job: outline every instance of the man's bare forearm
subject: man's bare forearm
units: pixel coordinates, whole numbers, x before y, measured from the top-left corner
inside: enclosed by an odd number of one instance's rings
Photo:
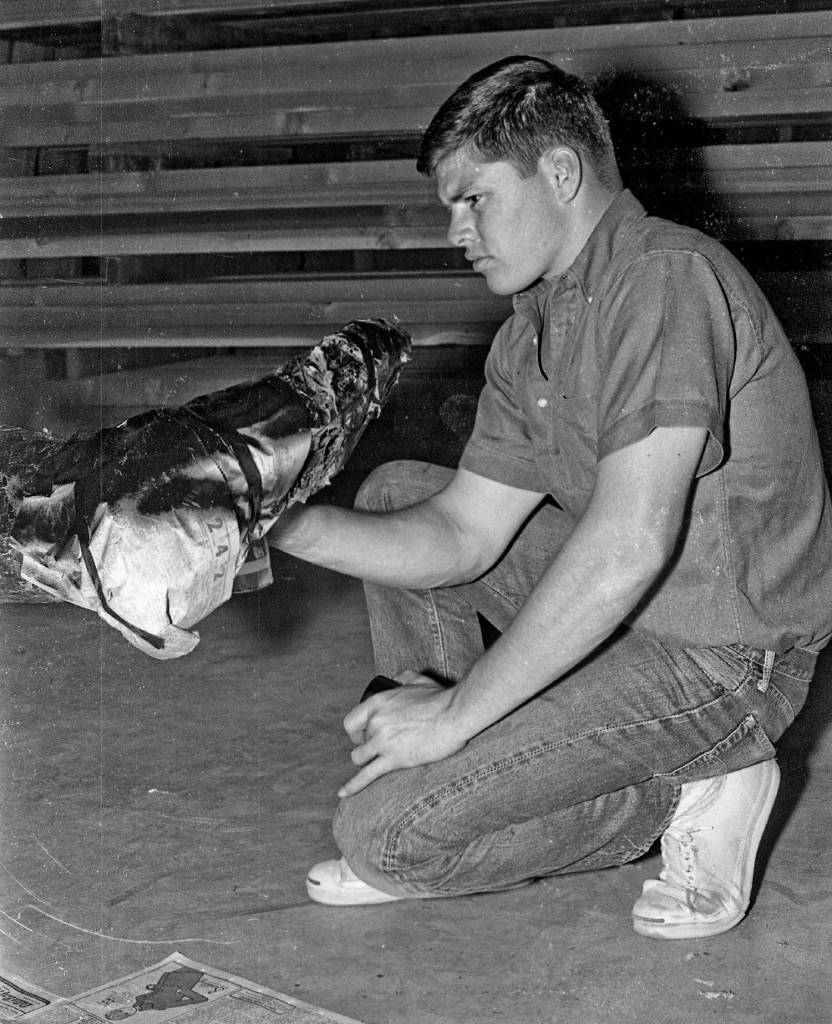
[[[295,506],[284,515],[269,535],[270,545],[302,559],[342,573],[387,586],[413,588],[426,588],[454,584],[469,579],[475,568],[446,516],[429,501],[417,506],[392,513],[374,513],[321,505]]]
[[[459,469],[446,487],[425,500],[411,506],[388,512],[355,511],[329,506],[293,506],[280,517],[269,535],[269,544],[305,560],[382,585],[412,589],[430,588],[467,582],[479,576],[494,564],[543,495],[510,487]]]

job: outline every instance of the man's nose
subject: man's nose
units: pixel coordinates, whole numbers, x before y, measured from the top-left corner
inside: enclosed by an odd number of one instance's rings
[[[451,209],[449,226],[447,236],[449,243],[453,246],[457,247],[466,246],[474,236],[473,216],[471,210],[467,207]]]

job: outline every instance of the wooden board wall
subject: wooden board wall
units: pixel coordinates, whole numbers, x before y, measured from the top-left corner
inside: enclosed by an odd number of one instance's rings
[[[25,349],[46,375],[76,374],[242,349],[294,348],[356,315],[396,315],[413,330],[419,347],[485,346],[507,309],[447,246],[443,211],[413,166],[420,133],[441,100],[471,71],[508,52],[537,52],[595,81],[617,133],[626,180],[652,210],[699,224],[734,248],[761,280],[808,365],[819,372],[827,365],[832,284],[832,13],[821,3],[648,0],[642,3],[494,0],[445,4],[376,0],[265,0],[157,0],[150,15],[131,0],[83,0],[71,5],[46,0],[34,6],[0,1],[2,154],[3,219],[0,223],[0,321],[6,353]]]

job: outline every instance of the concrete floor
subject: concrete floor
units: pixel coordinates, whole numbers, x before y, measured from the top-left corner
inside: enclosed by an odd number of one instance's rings
[[[328,830],[338,785],[348,774],[348,742],[339,721],[373,672],[360,585],[288,559],[279,559],[271,590],[234,599],[201,625],[202,642],[193,654],[174,662],[156,662],[135,651],[92,615],[68,606],[2,605],[2,662],[0,772],[3,796],[0,848],[0,944],[3,968],[61,995],[70,995],[161,959],[172,950],[371,1024],[479,1024],[497,1019],[519,1024],[686,1024],[714,1019],[779,1024],[820,1024],[831,1020],[832,868],[827,850],[832,814],[832,657],[823,659],[812,703],[781,746],[784,782],[767,841],[765,871],[752,914],[732,932],[710,940],[663,942],[640,938],[631,931],[629,911],[643,880],[657,871],[656,855],[625,868],[541,882],[510,893],[444,901],[404,902],[369,908],[330,909],[307,902],[303,882],[308,864],[336,853]]]

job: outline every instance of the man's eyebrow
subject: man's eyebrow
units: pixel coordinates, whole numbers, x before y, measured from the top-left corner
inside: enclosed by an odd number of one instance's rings
[[[461,188],[456,191],[456,192],[446,199],[441,196],[439,197],[442,205],[448,207],[463,199],[465,193],[469,191],[473,183],[472,182],[468,182]]]

